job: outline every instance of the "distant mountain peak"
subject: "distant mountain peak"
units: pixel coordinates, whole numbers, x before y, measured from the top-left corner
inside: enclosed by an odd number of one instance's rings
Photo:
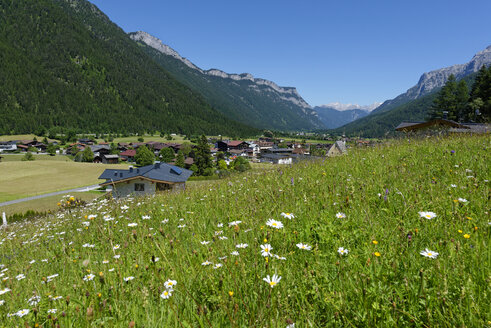
[[[333,102],[324,105],[320,105],[319,107],[324,108],[329,108],[334,109],[340,111],[344,111],[357,109],[365,111],[370,112],[375,109],[383,103],[380,102],[376,102],[370,105],[366,105],[350,104],[352,103],[345,104],[338,102]]]
[[[165,44],[159,39],[144,31],[128,33],[131,39],[142,42],[160,52],[173,57],[181,61],[189,67],[209,76],[213,76],[230,79],[237,81],[247,80],[259,86],[267,86],[280,94],[282,99],[290,102],[304,109],[313,109],[299,94],[295,87],[283,87],[279,86],[274,82],[264,79],[256,78],[249,73],[243,73],[239,74],[231,73],[227,73],[219,69],[211,68],[213,69],[203,70],[195,65],[187,59],[183,57],[176,51],[169,46]],[[315,111],[311,113],[315,115]]]

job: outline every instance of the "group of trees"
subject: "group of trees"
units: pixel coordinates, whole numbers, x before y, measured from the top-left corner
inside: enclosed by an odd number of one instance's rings
[[[216,164],[214,164],[209,145],[206,136],[202,135],[197,141],[197,145],[195,149],[192,149],[191,144],[187,142],[182,144],[180,149],[177,154],[177,158],[172,148],[163,148],[159,154],[159,160],[165,163],[172,162],[175,158],[175,165],[179,167],[185,167],[185,156],[191,156],[194,160],[194,164],[189,168],[198,176],[211,176],[215,174],[217,170],[223,173],[233,170],[241,172],[245,171],[251,168],[250,163],[244,157],[237,157],[228,167],[225,161],[225,154],[221,152],[217,154]],[[156,159],[154,153],[144,145],[137,149],[135,157],[136,164],[139,166],[152,165]]]
[[[491,65],[487,68],[484,64],[479,71],[473,84],[470,91],[465,80],[457,82],[454,75],[450,75],[447,81],[435,98],[429,112],[429,119],[445,118],[461,122],[486,122],[490,120],[491,110]]]

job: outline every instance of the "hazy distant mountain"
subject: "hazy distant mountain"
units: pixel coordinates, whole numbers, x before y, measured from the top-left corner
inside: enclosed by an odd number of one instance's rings
[[[322,128],[323,126],[317,114],[305,100],[300,96],[294,87],[281,87],[270,81],[254,77],[250,74],[230,74],[217,69],[203,70],[194,64],[157,38],[142,31],[128,34],[133,39],[165,69],[172,73],[174,77],[194,90],[202,94],[212,106],[230,118],[257,128],[283,130],[306,130]]]
[[[370,105],[362,105],[354,104],[348,103],[350,104],[344,104],[337,102],[332,102],[334,103],[330,103],[323,105],[318,106],[316,107],[327,108],[331,108],[340,111],[352,110],[357,109],[369,112],[371,112],[382,104],[381,102],[376,102]]]
[[[351,122],[355,120],[366,116],[374,109],[378,107],[382,103],[375,103],[371,105],[363,106],[355,104],[344,104],[336,102],[314,107],[314,108],[325,127],[329,129],[333,129],[342,126]]]

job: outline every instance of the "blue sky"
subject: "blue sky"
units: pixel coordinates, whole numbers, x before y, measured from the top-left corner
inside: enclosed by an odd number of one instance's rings
[[[308,103],[314,106],[332,102],[367,104],[392,98],[416,84],[421,74],[428,71],[469,61],[475,53],[491,45],[491,0],[471,1],[433,0],[391,1],[265,0],[227,0],[173,0],[90,0],[127,32],[142,30],[157,37],[203,69],[217,68],[229,73],[250,73],[257,77],[271,80],[282,86],[294,86]]]

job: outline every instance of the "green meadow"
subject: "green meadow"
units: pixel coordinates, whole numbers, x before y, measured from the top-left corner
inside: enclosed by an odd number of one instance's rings
[[[0,326],[58,327],[486,327],[491,325],[490,286],[490,184],[491,140],[488,136],[392,141],[375,148],[352,149],[344,156],[261,171],[253,171],[224,180],[198,185],[183,192],[116,201],[99,200],[83,208],[71,209],[27,222],[13,224],[0,231]]]
[[[71,161],[63,161],[63,156],[56,156],[52,157],[46,156],[50,160],[20,161],[5,161],[0,163],[0,202],[33,196],[58,191],[96,184],[102,182],[98,178],[103,171],[108,168],[128,168],[127,164],[119,164],[108,166],[104,164],[84,163],[79,163]],[[17,155],[5,155],[6,159]],[[60,157],[62,160],[55,160]]]

